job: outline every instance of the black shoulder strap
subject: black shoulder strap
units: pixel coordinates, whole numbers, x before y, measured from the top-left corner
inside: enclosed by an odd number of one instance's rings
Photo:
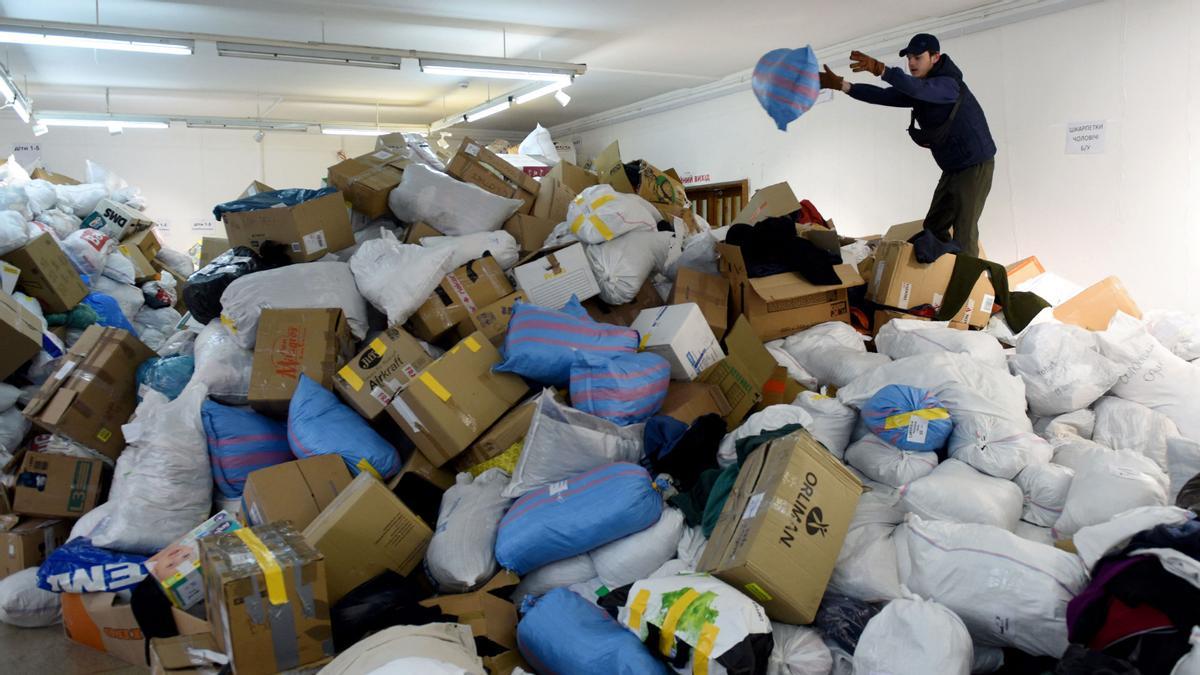
[[[919,129],[916,124],[916,108],[914,107],[910,114],[910,123],[908,130],[910,137],[919,145],[927,148],[942,144],[946,139],[968,90],[966,83],[959,81],[960,89],[953,107],[946,121],[935,129],[929,130]]]

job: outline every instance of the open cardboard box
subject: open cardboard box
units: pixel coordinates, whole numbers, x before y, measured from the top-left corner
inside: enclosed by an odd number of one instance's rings
[[[459,150],[446,167],[446,173],[462,181],[476,185],[492,193],[505,198],[521,200],[523,204],[519,212],[525,214],[531,213],[539,191],[538,180],[524,172],[522,168],[515,166],[489,150],[481,144],[469,138],[464,138]]]
[[[439,609],[442,613],[455,617],[457,621],[470,627],[488,672],[494,675],[508,675],[518,666],[528,670],[529,666],[520,658],[516,636],[518,617],[516,608],[509,599],[520,579],[511,571],[501,571],[477,591],[462,594],[438,596],[421,602],[421,606]]]

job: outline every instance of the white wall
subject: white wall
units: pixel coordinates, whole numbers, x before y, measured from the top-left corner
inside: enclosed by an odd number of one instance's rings
[[[1191,130],[1200,120],[1200,0],[1109,0],[1079,8],[943,42],[943,48],[963,69],[968,83],[984,108],[999,150],[992,192],[980,224],[982,242],[990,258],[1005,262],[1036,254],[1050,270],[1084,285],[1117,274],[1143,308],[1162,307],[1200,312],[1196,267],[1200,254],[1200,137]],[[779,132],[748,90],[664,113],[582,133],[581,157],[592,157],[614,139],[620,139],[623,159],[644,158],[662,168],[673,166],[681,173],[710,174],[713,182],[749,178],[752,189],[787,180],[800,197],[809,199],[847,235],[879,233],[889,225],[923,217],[939,173],[929,154],[907,138],[908,111],[866,105],[839,94]],[[1106,119],[1108,135],[1103,155],[1065,155],[1066,123]],[[894,62],[894,53],[875,56]]]

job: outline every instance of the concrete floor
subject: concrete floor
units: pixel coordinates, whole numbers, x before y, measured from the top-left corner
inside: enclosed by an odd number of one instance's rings
[[[150,672],[148,668],[135,666],[105,654],[67,640],[60,625],[36,629],[18,628],[0,623],[0,672],[15,675],[90,675],[103,673],[113,675],[144,675]]]

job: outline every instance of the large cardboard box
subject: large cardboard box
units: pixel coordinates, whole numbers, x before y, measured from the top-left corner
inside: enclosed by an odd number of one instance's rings
[[[483,145],[465,137],[461,146],[446,168],[448,174],[465,182],[474,184],[496,195],[511,199],[521,200],[523,204],[518,213],[530,214],[539,190],[538,181],[521,169],[488,150]]]
[[[150,675],[217,675],[228,660],[219,651],[215,638],[209,632],[193,635],[184,635],[168,638],[150,638]]]
[[[286,414],[302,373],[327,388],[333,387],[335,371],[352,356],[353,343],[348,325],[341,309],[327,308],[323,309],[266,309],[262,311],[257,332],[248,399],[250,406],[259,412],[281,416]]]
[[[686,191],[678,177],[672,170],[662,171],[642,160],[636,162],[640,176],[639,184],[636,190],[630,181],[620,156],[619,142],[615,141],[596,157],[595,165],[600,183],[611,185],[618,192],[637,194],[653,204],[671,204],[679,206],[687,205]]]
[[[83,458],[57,454],[27,452],[22,460],[14,488],[13,511],[25,515],[52,518],[78,518],[97,506],[108,486],[112,471],[99,458]]]
[[[724,340],[726,358],[720,361],[702,373],[699,381],[715,385],[719,388],[729,406],[729,412],[725,416],[728,429],[735,429],[763,396],[763,389],[777,366],[777,362],[765,348],[745,316],[739,316]]]
[[[678,272],[670,299],[670,304],[694,303],[699,306],[707,323],[717,339],[723,338],[728,328],[730,284],[726,278],[702,272],[691,268],[681,267]]]
[[[387,201],[391,191],[400,184],[404,170],[410,162],[398,153],[387,150],[379,150],[355,158],[347,159],[328,168],[328,183],[342,191],[346,199],[355,209],[372,220],[390,212]]]
[[[202,268],[218,256],[231,248],[229,240],[224,238],[210,237],[202,237],[201,250],[199,262],[199,267]]]
[[[431,342],[451,331],[461,322],[467,320],[471,314],[513,292],[513,288],[503,270],[491,255],[471,261],[453,271],[445,277],[429,299],[424,302],[410,320],[414,336]]]
[[[416,339],[398,326],[394,326],[387,329],[369,342],[367,346],[335,373],[333,383],[335,389],[349,405],[365,418],[372,421],[381,415],[397,393],[426,366],[433,360],[424,350]]]
[[[385,485],[367,472],[361,472],[352,483],[303,530],[306,541],[323,554],[326,560],[329,601],[332,605],[359,585],[388,569],[403,575],[409,574],[421,563],[433,531]]]
[[[72,523],[66,520],[35,518],[21,520],[16,526],[6,531],[0,531],[0,579],[30,567],[39,566],[49,554],[65,542],[70,533]]]
[[[738,213],[733,223],[754,224],[770,217],[784,217],[801,209],[801,202],[795,195],[788,183],[784,182],[768,186],[756,191],[746,206]]]
[[[630,326],[640,334],[640,349],[662,356],[670,363],[672,380],[694,380],[704,371],[725,357],[716,338],[707,324],[704,315],[696,303],[689,303],[644,310]]]
[[[518,405],[503,416],[472,444],[468,450],[455,459],[454,466],[459,471],[467,471],[472,467],[492,459],[508,451],[515,445],[521,444],[527,433],[537,409],[539,397],[534,397]]]
[[[698,418],[707,414],[716,414],[724,418],[728,416],[732,409],[721,388],[714,384],[700,381],[689,382],[671,381],[659,414],[668,416],[690,425]]]
[[[623,326],[630,326],[643,311],[663,306],[663,302],[661,297],[651,281],[647,280],[642,286],[633,300],[626,304],[613,306],[605,302],[598,297],[594,297],[582,304],[589,316],[597,322]]]
[[[154,352],[129,332],[115,328],[91,325],[62,359],[62,365],[42,386],[24,410],[24,415],[48,431],[61,434],[115,460],[126,446],[121,427],[130,418],[136,406],[136,369],[141,363],[154,356]]]
[[[542,178],[537,198],[531,216],[543,221],[552,223],[551,228],[567,220],[567,213],[571,203],[578,193],[570,188],[560,179],[548,175]],[[536,250],[540,247],[529,249]]]
[[[547,179],[553,179],[558,181],[577,195],[587,188],[594,186],[600,183],[599,177],[594,173],[586,170],[570,162],[564,160],[552,168],[543,179],[543,183]]]
[[[563,209],[562,220],[556,220],[552,217],[540,217],[536,215],[516,214],[507,220],[502,228],[511,235],[517,242],[520,252],[524,255],[541,249],[546,239],[558,224],[565,219],[565,209]]]
[[[935,296],[943,295],[951,277],[956,260],[954,255],[944,255],[928,265],[917,262],[914,247],[906,240],[921,230],[923,221],[913,221],[891,227],[877,246],[872,276],[867,289],[867,299],[885,306],[903,310],[925,305],[936,305]]]
[[[248,186],[238,197],[239,200],[262,193],[271,192],[275,191],[275,188],[257,180],[253,180]]]
[[[94,593],[61,593],[63,625],[67,638],[74,642],[111,655],[128,663],[145,667],[147,662],[144,636],[135,617],[128,597],[117,593],[98,592]],[[180,633],[184,635],[202,634],[208,632],[208,623],[179,610],[173,608],[171,614]]]
[[[141,249],[136,246],[125,244],[118,245],[118,251],[132,262],[135,274],[134,279],[136,284],[141,284],[157,278],[158,272],[151,264],[149,259],[145,256]]]
[[[256,470],[248,474],[243,493],[243,518],[248,525],[259,525],[289,520],[297,530],[304,530],[353,480],[343,459],[337,455],[321,455]]]
[[[174,606],[186,610],[203,601],[205,596],[198,541],[202,538],[240,529],[241,525],[226,511],[222,510],[190,531],[174,543],[161,550],[145,562],[153,578],[157,580],[164,593]]]
[[[303,202],[291,207],[268,208],[244,212],[226,213],[223,217],[227,238],[231,247],[246,246],[257,251],[263,242],[268,240],[288,245],[289,258],[294,262],[310,262],[355,244],[348,212],[341,191]]]
[[[1091,286],[1054,309],[1054,317],[1060,321],[1095,331],[1105,331],[1113,316],[1119,311],[1139,319],[1142,318],[1142,312],[1116,276],[1110,276]]]
[[[520,659],[516,634],[518,618],[517,609],[508,598],[520,580],[513,572],[502,571],[477,590],[469,593],[439,596],[422,601],[421,606],[439,609],[442,613],[454,617],[458,623],[469,626],[474,637],[491,643],[500,653],[484,658],[484,665],[488,672],[497,675],[507,675],[518,665],[528,668]]]
[[[35,238],[23,247],[4,255],[3,259],[19,268],[21,272],[17,289],[38,300],[47,313],[67,312],[85,298],[89,291],[69,259],[55,241],[51,234],[46,233]]]
[[[154,224],[152,220],[139,211],[125,204],[108,199],[102,199],[97,204],[94,211],[82,220],[82,227],[95,229],[99,230],[118,241],[137,231],[152,228]]]
[[[847,289],[864,284],[854,266],[844,264],[834,266],[841,283],[830,285],[814,285],[795,272],[789,272],[751,279],[748,275],[740,247],[722,243],[717,245],[722,273],[731,283],[734,313],[746,316],[759,338],[765,341],[785,337],[818,324],[833,321],[850,322],[850,315]]]
[[[492,373],[492,367],[500,362],[499,351],[480,333],[476,333],[460,342],[420,373],[414,382],[394,398],[388,412],[424,455],[436,466],[443,466],[462,452],[522,398],[529,388],[520,377],[506,373]]]
[[[137,231],[127,235],[122,239],[121,244],[138,248],[147,260],[153,260],[163,248],[161,241],[158,237],[153,227],[146,229]]]
[[[581,302],[600,294],[599,286],[581,243],[577,243],[555,248],[544,249],[523,260],[513,270],[517,288],[526,292],[531,303],[557,310],[566,304],[574,294]]]
[[[813,622],[863,489],[859,480],[804,429],[752,451],[743,465],[697,568],[711,573],[754,598],[773,620],[799,625]]]
[[[42,347],[42,323],[37,317],[6,292],[0,292],[0,344],[4,345],[4,349],[0,351],[0,379],[6,378],[38,354]]]
[[[468,321],[459,322],[457,338],[462,339],[477,331],[482,333],[496,346],[502,345],[517,302],[528,302],[528,296],[522,291],[516,291],[486,306],[471,314]]]
[[[208,619],[219,648],[232,660],[234,675],[267,675],[321,662],[333,656],[332,635],[329,618],[330,599],[326,585],[326,564],[324,558],[291,525],[284,523],[245,528],[200,540]]]
[[[405,236],[404,243],[419,245],[422,238],[427,237],[437,237],[446,236],[428,224],[422,222],[418,222],[411,225],[408,229]]]

